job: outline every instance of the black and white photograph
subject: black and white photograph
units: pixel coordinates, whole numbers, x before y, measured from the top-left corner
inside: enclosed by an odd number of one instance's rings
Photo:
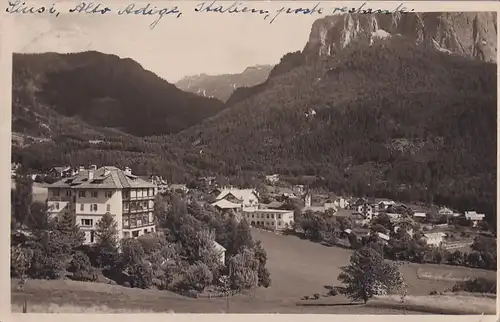
[[[410,4],[386,3],[390,10],[376,10],[377,4],[359,3],[347,8],[333,2],[229,1],[172,1],[98,4],[73,2],[46,3],[45,13],[33,14],[44,3],[12,1],[5,4],[12,28],[11,137],[10,297],[12,313],[152,313],[426,315],[496,315],[497,262],[497,11],[436,12],[413,9]]]

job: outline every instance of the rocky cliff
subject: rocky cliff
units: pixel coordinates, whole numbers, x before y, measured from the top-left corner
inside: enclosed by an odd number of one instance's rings
[[[314,62],[328,56],[333,56],[340,50],[355,41],[370,44],[378,39],[402,36],[420,43],[428,44],[438,50],[457,54],[471,58],[496,63],[497,39],[496,12],[486,12],[438,13],[430,12],[426,13],[381,15],[350,14],[330,16],[315,21],[312,27],[309,40],[304,49],[304,53],[308,62]]]

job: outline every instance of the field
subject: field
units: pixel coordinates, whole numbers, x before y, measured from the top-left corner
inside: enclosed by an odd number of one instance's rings
[[[465,268],[434,265],[422,265],[410,264],[402,267],[403,273],[410,287],[407,303],[400,305],[398,297],[380,297],[364,305],[352,303],[341,296],[333,297],[322,297],[318,300],[300,300],[305,295],[311,296],[315,293],[325,294],[324,285],[339,285],[336,279],[342,266],[349,262],[350,250],[324,246],[304,240],[294,236],[283,236],[254,229],[253,234],[255,239],[261,240],[268,254],[268,267],[272,276],[272,286],[267,289],[259,289],[249,294],[234,296],[229,301],[229,306],[225,299],[190,299],[170,292],[151,290],[132,289],[113,285],[67,281],[48,281],[30,280],[26,283],[24,292],[15,290],[16,280],[12,282],[12,310],[20,313],[24,299],[28,300],[30,312],[123,312],[225,313],[299,313],[336,314],[421,314],[425,313],[444,314],[495,314],[495,299],[466,296],[427,296],[431,290],[443,291],[452,286],[456,282],[419,279],[417,273],[422,271],[434,273],[439,279],[442,272],[450,272],[456,276],[473,276],[480,275],[495,276],[495,272],[490,272]]]

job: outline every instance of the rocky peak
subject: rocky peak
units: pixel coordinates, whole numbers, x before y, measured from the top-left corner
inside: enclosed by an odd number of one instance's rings
[[[496,62],[497,41],[496,12],[488,12],[438,13],[430,12],[405,14],[397,13],[389,15],[383,14],[368,15],[364,14],[348,14],[329,16],[316,20],[313,24],[309,39],[303,51],[307,61],[312,62],[328,56],[334,56],[337,51],[341,50],[354,41],[359,41],[368,45],[372,44],[375,40],[396,36],[402,36],[412,39],[418,43],[426,43],[438,50],[490,62]]]

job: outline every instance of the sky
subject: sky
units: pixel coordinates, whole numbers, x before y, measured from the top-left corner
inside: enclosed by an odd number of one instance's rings
[[[115,13],[99,14],[69,14],[64,7],[58,7],[61,13],[57,18],[52,15],[13,15],[12,51],[24,53],[51,52],[67,53],[94,50],[136,60],[146,69],[150,70],[170,82],[175,82],[186,76],[204,73],[213,75],[242,72],[247,67],[262,64],[277,64],[284,54],[303,49],[308,39],[313,21],[322,16],[280,16],[271,24],[258,15],[244,14],[233,15],[214,13],[196,13],[194,8],[198,2],[185,1],[179,5],[183,15],[178,18],[164,16],[152,30],[149,26],[158,16],[126,15],[115,14],[118,10],[127,6],[123,3],[113,1],[114,6],[110,6]],[[283,6],[283,2],[278,3],[260,2],[244,3],[252,5],[274,11]],[[167,2],[156,2],[157,8],[170,7],[174,4]]]

